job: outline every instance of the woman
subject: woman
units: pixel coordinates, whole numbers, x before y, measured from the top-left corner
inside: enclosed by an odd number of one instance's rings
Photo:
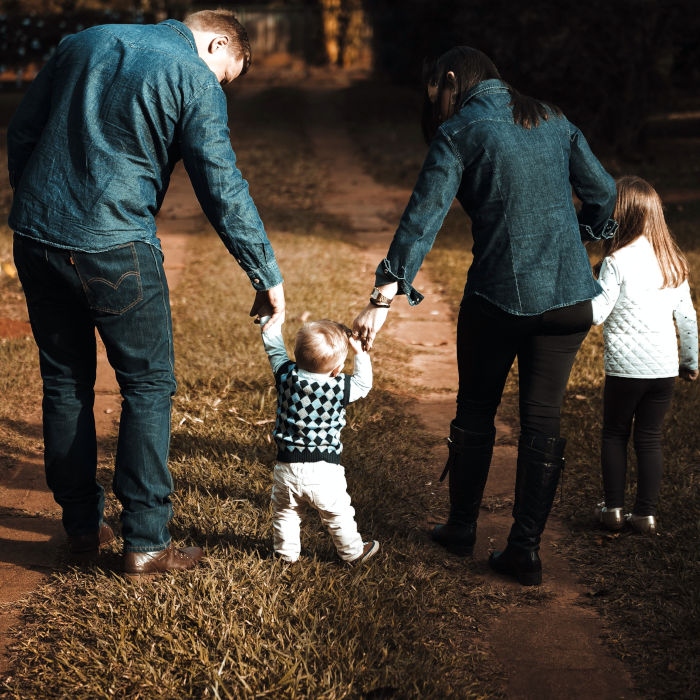
[[[423,130],[430,147],[413,193],[385,259],[379,264],[370,303],[355,320],[354,328],[368,349],[385,320],[394,294],[406,294],[412,306],[423,298],[411,285],[455,196],[472,220],[473,257],[458,318],[457,339],[459,382],[456,416],[450,427],[449,457],[443,476],[449,471],[450,515],[446,524],[435,527],[431,538],[455,554],[467,555],[473,552],[479,508],[491,460],[495,434],[494,419],[510,367],[518,357],[521,432],[519,441],[513,524],[505,550],[493,553],[488,562],[495,571],[515,577],[523,586],[541,583],[539,544],[564,464],[565,439],[560,437],[560,407],[574,358],[592,323],[591,300],[601,289],[593,277],[582,239],[611,238],[617,225],[609,219],[615,205],[615,184],[589,149],[584,136],[555,107],[520,94],[502,81],[490,58],[470,47],[455,47],[443,55],[428,72]],[[571,196],[571,186],[583,204],[577,215]]]

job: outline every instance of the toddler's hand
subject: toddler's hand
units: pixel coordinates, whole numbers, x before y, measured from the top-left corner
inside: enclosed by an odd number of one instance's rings
[[[259,315],[254,319],[254,323],[260,325],[262,331],[266,333],[277,332],[281,333],[282,322],[278,319],[273,321],[273,316],[267,315]]]
[[[700,373],[698,369],[692,370],[687,368],[681,367],[679,370],[679,374],[681,378],[687,381],[695,381],[698,377]]]
[[[365,352],[362,345],[362,342],[358,335],[354,334],[348,334],[348,343],[351,348],[355,354],[361,354]]]

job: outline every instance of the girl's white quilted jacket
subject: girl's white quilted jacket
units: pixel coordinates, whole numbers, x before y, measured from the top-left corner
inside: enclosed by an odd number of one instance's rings
[[[661,288],[663,278],[651,242],[643,235],[605,259],[602,265],[599,281],[604,291],[593,299],[593,323],[604,323],[604,336],[605,342],[604,363],[606,375],[636,378],[657,378],[677,376],[680,367],[693,370],[698,368],[698,326],[687,280],[676,288]],[[680,339],[680,361],[674,320],[677,326]]]

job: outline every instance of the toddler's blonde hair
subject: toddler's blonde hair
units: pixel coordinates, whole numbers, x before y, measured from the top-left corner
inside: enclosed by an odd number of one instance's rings
[[[341,324],[327,319],[306,323],[297,333],[295,345],[295,358],[297,366],[301,369],[318,374],[329,373],[344,362],[348,349],[347,328]]]

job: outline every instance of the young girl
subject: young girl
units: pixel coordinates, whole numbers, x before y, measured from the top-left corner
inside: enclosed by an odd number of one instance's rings
[[[618,191],[614,217],[620,223],[616,237],[604,241],[604,255],[598,279],[604,291],[593,299],[593,323],[604,323],[604,362],[606,375],[601,459],[605,501],[597,506],[596,514],[602,524],[610,530],[619,530],[626,520],[637,531],[654,533],[656,529],[656,511],[662,472],[661,436],[663,419],[670,404],[676,375],[692,382],[698,375],[698,327],[688,282],[688,264],[671,235],[664,218],[660,198],[651,185],[639,177],[627,176],[617,181]],[[623,517],[628,441],[634,420],[634,445],[638,466],[637,496],[632,513]],[[680,364],[674,320],[680,334]]]

